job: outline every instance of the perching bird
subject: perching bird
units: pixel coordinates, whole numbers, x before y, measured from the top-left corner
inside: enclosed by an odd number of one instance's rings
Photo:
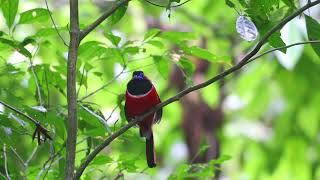
[[[142,71],[134,71],[133,74],[132,79],[128,82],[127,86],[125,102],[125,111],[126,119],[129,121],[134,117],[142,114],[151,108],[155,106],[161,102],[157,92],[151,81],[146,77]],[[162,108],[154,113],[151,114],[138,123],[140,132],[140,136],[146,138],[146,156],[148,167],[152,168],[156,166],[156,161],[154,149],[154,143],[153,136],[152,125],[160,121],[162,116]]]

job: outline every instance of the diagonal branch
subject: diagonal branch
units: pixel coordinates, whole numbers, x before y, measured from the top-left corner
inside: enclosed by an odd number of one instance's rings
[[[47,138],[51,140],[52,139],[50,135],[47,133],[49,132],[46,128],[41,125],[39,121],[36,120],[27,114],[26,114],[12,106],[0,100],[0,104],[1,104],[7,108],[26,118],[31,121],[31,122],[35,124],[36,128],[34,133],[34,136],[37,133],[39,135],[41,134],[38,133],[41,133],[44,137],[46,141]],[[40,140],[39,142],[38,140],[39,144],[41,144]],[[39,138],[37,139],[40,139],[40,136],[37,137]],[[35,136],[34,137],[33,135],[33,140],[35,137]]]
[[[84,101],[83,100],[88,98],[100,91],[107,87],[108,86],[120,77],[124,72],[127,67],[126,65],[125,65],[120,73],[119,73],[110,80],[94,91],[83,97],[78,100],[78,102]]]
[[[127,130],[135,125],[140,121],[141,121],[146,117],[152,113],[178,100],[189,93],[203,88],[208,86],[213,83],[227,76],[240,69],[248,63],[253,56],[257,54],[261,48],[267,41],[272,34],[277,31],[281,29],[284,25],[297,16],[307,9],[308,9],[320,3],[320,0],[316,0],[315,2],[309,3],[296,11],[291,15],[287,17],[280,22],[264,35],[252,51],[244,57],[242,59],[238,64],[226,70],[212,78],[204,82],[186,89],[180,92],[176,95],[161,103],[142,114],[142,115],[135,118],[116,132],[107,138],[104,142],[99,145],[89,154],[87,158],[80,166],[73,179],[79,179],[84,170],[100,151],[101,151],[107,146],[115,139],[119,136],[126,132]]]
[[[81,31],[80,36],[80,41],[85,37],[98,26],[106,19],[113,14],[116,10],[122,6],[123,6],[129,2],[131,0],[120,0],[116,2],[115,2],[111,8],[103,14],[94,22],[83,30]]]
[[[257,59],[265,55],[278,50],[287,49],[291,47],[300,45],[309,44],[319,44],[320,42],[320,40],[314,40],[312,41],[308,41],[300,42],[292,44],[285,46],[280,47],[271,49],[254,57],[247,61],[246,63],[248,63]]]
[[[55,29],[55,30],[65,46],[68,47],[68,46],[66,42],[63,38],[58,29],[57,28],[56,24],[54,20],[51,12],[49,8],[47,0],[45,0],[46,7],[49,13],[50,18]]]

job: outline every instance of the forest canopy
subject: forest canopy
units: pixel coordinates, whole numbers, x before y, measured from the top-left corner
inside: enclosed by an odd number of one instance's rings
[[[320,75],[320,0],[228,0],[222,1],[200,0],[5,0],[0,1],[0,179],[214,179],[292,179],[303,180],[320,179]],[[134,78],[141,79],[147,77],[159,96],[155,105],[136,115],[129,116],[127,85]],[[152,126],[156,163],[156,168],[149,168],[146,158],[149,134],[141,132],[138,126],[149,117],[159,122]],[[130,108],[135,110],[148,105],[139,103]]]

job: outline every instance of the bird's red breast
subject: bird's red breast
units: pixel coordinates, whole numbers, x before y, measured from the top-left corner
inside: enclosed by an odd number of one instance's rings
[[[142,114],[151,108],[155,106],[161,102],[156,90],[154,86],[152,84],[152,87],[150,91],[145,94],[141,95],[133,95],[128,92],[128,89],[126,92],[126,115],[130,117],[133,117],[138,116]],[[142,132],[146,131],[148,127],[151,127],[153,123],[157,120],[155,116],[155,113],[153,113],[147,117],[142,121],[139,124],[140,127]]]

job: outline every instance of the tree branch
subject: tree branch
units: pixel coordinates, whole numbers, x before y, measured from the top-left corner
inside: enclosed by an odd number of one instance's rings
[[[107,11],[103,14],[94,22],[83,30],[81,31],[80,36],[80,41],[84,38],[92,31],[98,26],[106,19],[113,14],[116,10],[130,1],[131,0],[120,0],[116,2],[115,2],[113,6]]]
[[[68,110],[67,131],[66,156],[65,175],[65,179],[68,180],[72,179],[74,172],[75,154],[76,150],[77,130],[77,107],[76,84],[76,67],[78,51],[80,41],[79,36],[80,38],[79,19],[78,0],[70,0],[70,23],[71,27],[70,36],[70,42],[68,55],[67,76],[67,92]]]
[[[115,139],[119,136],[126,132],[127,130],[135,125],[140,121],[141,121],[146,117],[152,113],[178,100],[189,93],[203,88],[223,78],[240,69],[247,64],[247,63],[252,57],[258,53],[261,48],[267,41],[272,34],[277,31],[281,29],[284,25],[297,16],[307,9],[316,5],[320,3],[320,0],[316,0],[315,2],[309,3],[296,11],[291,15],[287,17],[280,22],[265,34],[258,43],[252,51],[244,57],[242,59],[238,64],[208,80],[204,82],[186,89],[180,92],[176,95],[150,109],[141,115],[135,118],[116,132],[110,136],[103,142],[99,145],[90,153],[85,161],[81,164],[74,177],[74,179],[79,179],[81,175],[89,164],[95,157],[95,156],[107,146]]]
[[[305,44],[316,44],[320,43],[320,40],[314,40],[312,41],[306,41],[292,44],[285,46],[280,47],[271,49],[254,57],[247,61],[247,63],[248,63],[257,59],[265,55],[278,50],[287,49],[291,47]]]
[[[39,132],[40,133],[44,135],[45,139],[47,138],[51,140],[52,139],[50,135],[47,133],[49,132],[46,128],[41,125],[39,121],[36,120],[27,114],[26,114],[12,106],[0,100],[0,104],[1,104],[7,108],[26,118],[30,121],[35,124],[36,128],[34,134],[34,135]],[[33,138],[34,139],[35,135]],[[39,136],[38,138],[40,138]]]

